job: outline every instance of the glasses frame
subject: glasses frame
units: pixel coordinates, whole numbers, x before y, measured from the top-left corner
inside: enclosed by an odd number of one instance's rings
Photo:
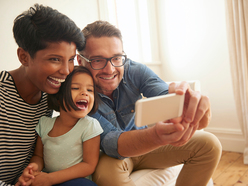
[[[92,67],[91,61],[99,58],[88,59],[81,54],[79,54],[81,58],[82,57],[86,62],[90,63],[91,68],[95,70],[99,70],[105,68],[109,60],[111,64],[111,65],[115,67],[119,67],[124,66],[127,60],[127,55],[118,55],[108,58],[98,57],[101,59],[106,59],[107,60],[105,64],[102,68],[98,68],[98,69]],[[121,56],[125,57],[125,60],[122,65],[117,66],[113,64],[111,60],[113,60],[111,59],[117,56]]]

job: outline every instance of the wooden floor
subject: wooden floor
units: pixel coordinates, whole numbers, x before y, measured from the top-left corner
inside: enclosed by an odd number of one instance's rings
[[[243,154],[241,153],[223,151],[221,159],[219,164],[214,174],[213,175],[214,186],[248,186],[248,165],[244,165],[243,162]]]

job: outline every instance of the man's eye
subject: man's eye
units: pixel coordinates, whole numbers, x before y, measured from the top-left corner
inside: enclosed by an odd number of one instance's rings
[[[91,62],[96,63],[101,63],[105,61],[105,59],[94,59],[92,60],[91,61]]]

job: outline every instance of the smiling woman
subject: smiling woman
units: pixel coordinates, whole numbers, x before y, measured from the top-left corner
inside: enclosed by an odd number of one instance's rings
[[[49,43],[46,49],[41,50],[37,51],[35,56],[32,58],[29,53],[25,51],[21,48],[18,49],[19,58],[23,66],[19,68],[27,71],[26,72],[25,81],[23,78],[19,78],[16,83],[17,84],[17,88],[22,89],[26,89],[25,87],[29,86],[30,87],[34,87],[33,91],[41,91],[46,92],[52,94],[57,92],[61,84],[60,82],[63,82],[68,74],[73,70],[74,66],[74,60],[76,53],[76,45],[73,43],[69,43],[64,41],[57,43]],[[11,74],[15,77],[15,73]],[[24,86],[21,82],[25,82]]]
[[[58,92],[61,82],[65,80],[66,76],[73,70],[74,65],[73,61],[76,54],[76,49],[83,49],[85,42],[84,37],[80,30],[73,21],[63,14],[52,8],[36,4],[15,18],[13,29],[14,37],[18,45],[17,54],[21,65],[19,68],[9,71],[2,71],[0,75],[0,137],[1,141],[0,146],[0,185],[11,185],[15,184],[23,169],[28,163],[33,152],[33,146],[36,140],[36,135],[35,128],[41,116],[51,116],[51,111],[47,106],[47,97],[46,93],[54,93]]]

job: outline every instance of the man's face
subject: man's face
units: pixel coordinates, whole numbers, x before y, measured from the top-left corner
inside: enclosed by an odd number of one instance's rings
[[[84,60],[83,58],[79,57],[78,58],[79,65],[81,65],[86,66],[91,72],[94,78],[95,83],[97,88],[97,91],[111,97],[113,91],[117,88],[119,84],[122,79],[124,71],[124,66],[120,67],[115,67],[108,61],[106,66],[103,69],[97,70],[92,69],[89,63]],[[87,39],[86,46],[85,50],[83,54],[86,58],[90,59],[102,57],[105,58],[109,58],[117,55],[121,55],[123,54],[123,50],[122,43],[120,39],[116,37],[99,37],[101,38],[89,37],[91,38]]]

